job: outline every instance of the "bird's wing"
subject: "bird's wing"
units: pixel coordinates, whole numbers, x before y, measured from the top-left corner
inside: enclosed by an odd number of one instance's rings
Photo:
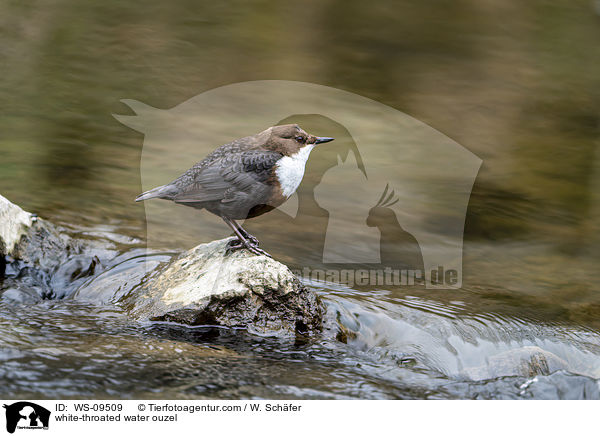
[[[220,200],[225,202],[234,197],[235,192],[251,192],[263,187],[271,175],[273,167],[277,161],[283,157],[280,153],[256,149],[236,153],[224,154],[213,158],[208,162],[202,161],[172,183],[179,188],[177,194],[173,196],[172,200],[179,203],[195,203]]]

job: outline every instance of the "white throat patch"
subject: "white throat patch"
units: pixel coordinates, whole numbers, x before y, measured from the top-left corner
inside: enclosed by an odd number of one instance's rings
[[[305,146],[292,156],[285,156],[276,162],[276,168],[275,172],[281,185],[282,192],[285,197],[290,197],[295,192],[302,180],[305,170],[305,165],[310,153],[314,147],[314,144],[310,144]]]

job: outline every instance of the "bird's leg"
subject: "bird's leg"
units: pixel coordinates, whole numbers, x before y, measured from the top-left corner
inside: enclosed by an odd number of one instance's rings
[[[237,228],[242,235],[254,245],[257,247],[259,246],[259,243],[258,239],[249,233],[239,224],[234,220],[231,220],[232,224]]]
[[[267,252],[261,249],[255,244],[245,237],[240,230],[240,228],[235,221],[225,217],[222,218],[234,232],[237,235],[238,239],[237,243],[229,246],[228,251],[234,251],[238,249],[245,248],[251,252],[258,255],[263,255],[271,257]]]
[[[248,239],[246,232],[233,220],[225,217],[221,217],[226,223],[234,232],[238,239],[230,242],[230,246],[235,244],[235,248],[241,248],[245,247],[245,243],[249,242],[253,245],[251,240]]]

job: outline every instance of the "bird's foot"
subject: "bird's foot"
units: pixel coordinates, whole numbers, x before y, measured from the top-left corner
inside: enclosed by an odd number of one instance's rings
[[[245,248],[254,254],[259,255],[264,255],[268,257],[272,257],[270,254],[263,250],[258,247],[258,240],[252,236],[252,239],[244,240],[237,239],[233,240],[228,243],[227,253],[231,253],[237,250]]]
[[[233,239],[227,243],[227,253],[232,252],[240,249],[245,248],[245,246],[243,242],[239,239]]]
[[[252,245],[258,247],[260,243],[256,237],[250,234],[243,229],[241,229],[242,231],[242,236],[248,240]]]
[[[257,255],[263,255],[267,257],[272,258],[272,257],[269,253],[255,245],[248,244],[250,245],[245,247],[251,252]]]

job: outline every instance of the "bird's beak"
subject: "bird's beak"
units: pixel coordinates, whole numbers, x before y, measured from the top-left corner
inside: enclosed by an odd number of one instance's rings
[[[317,144],[329,142],[334,140],[336,138],[326,137],[316,137],[315,145],[316,144]]]

